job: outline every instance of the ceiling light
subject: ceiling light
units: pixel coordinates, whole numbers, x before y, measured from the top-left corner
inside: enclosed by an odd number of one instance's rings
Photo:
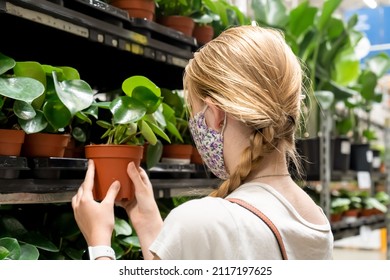
[[[370,8],[373,9],[377,8],[378,4],[377,4],[376,0],[363,0],[366,5]]]

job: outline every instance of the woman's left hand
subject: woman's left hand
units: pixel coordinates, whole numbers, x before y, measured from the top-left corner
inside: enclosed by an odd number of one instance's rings
[[[117,181],[113,182],[109,189],[105,198],[100,203],[94,200],[93,195],[95,168],[93,160],[89,160],[88,167],[84,181],[79,188],[77,194],[72,199],[72,203],[75,219],[83,235],[87,242],[88,246],[111,245],[111,238],[115,223],[114,208],[115,199],[120,189],[120,183]]]

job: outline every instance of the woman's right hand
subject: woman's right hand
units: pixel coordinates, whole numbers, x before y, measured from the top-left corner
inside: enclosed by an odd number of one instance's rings
[[[89,246],[106,245],[111,246],[111,238],[115,222],[114,211],[114,201],[119,191],[120,187],[120,182],[115,180],[108,191],[106,196],[102,202],[98,202],[94,200],[93,195],[95,168],[93,160],[89,160],[85,179],[72,199],[72,205],[74,212],[75,219],[79,227]]]
[[[138,235],[143,253],[144,259],[150,259],[154,257],[148,250],[148,248],[155,239],[162,228],[163,222],[156,202],[154,196],[152,185],[145,171],[141,167],[137,168],[133,162],[130,162],[126,170],[134,185],[135,193],[135,199],[131,201],[127,201],[116,203],[125,209]]]

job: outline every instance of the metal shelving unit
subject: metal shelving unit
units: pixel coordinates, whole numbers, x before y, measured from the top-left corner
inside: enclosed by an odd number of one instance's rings
[[[114,88],[130,75],[146,75],[161,87],[170,87],[179,88],[183,85],[181,80],[183,69],[191,57],[194,50],[198,48],[196,39],[186,36],[179,32],[147,20],[130,18],[121,10],[96,0],[87,1],[83,0],[58,0],[54,1],[36,0],[0,0],[0,22],[3,38],[10,38],[1,42],[1,51],[19,61],[28,60],[33,60],[52,65],[67,65],[72,66],[79,70],[81,78],[87,81],[93,87],[101,91]]]
[[[141,19],[129,18],[128,13],[98,0],[0,0],[0,22],[3,38],[0,51],[18,61],[33,60],[52,65],[67,65],[75,67],[80,73],[81,78],[87,81],[94,88],[103,93],[107,90],[117,88],[126,77],[133,75],[146,75],[161,87],[174,88],[182,88],[182,71],[198,46],[196,40],[181,33],[153,22]],[[4,175],[0,181],[0,204],[17,204],[69,202],[82,182],[87,165],[81,159],[77,160],[78,168],[60,166],[64,161],[49,159],[7,158],[0,161],[0,175]],[[219,180],[208,177],[196,178],[194,172],[185,173],[185,169],[172,171],[163,180],[155,174],[152,180],[156,197],[166,197],[182,194],[195,195],[207,192],[219,184]],[[14,176],[16,171],[22,173],[20,177]]]

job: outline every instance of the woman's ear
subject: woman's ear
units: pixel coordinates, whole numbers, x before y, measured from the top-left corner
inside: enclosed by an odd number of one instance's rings
[[[205,100],[206,105],[208,106],[208,110],[206,110],[205,114],[206,120],[206,124],[211,128],[218,131],[221,131],[223,127],[225,119],[225,115],[226,113],[218,107],[212,102],[210,98],[207,97]]]

